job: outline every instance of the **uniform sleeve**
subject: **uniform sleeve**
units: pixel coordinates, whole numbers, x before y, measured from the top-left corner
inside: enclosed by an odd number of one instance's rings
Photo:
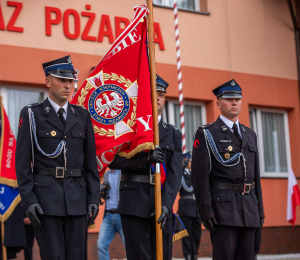
[[[149,169],[149,167],[146,163],[147,157],[148,157],[148,153],[144,152],[143,152],[136,154],[136,155],[129,159],[116,155],[113,161],[109,166],[109,168],[114,169],[119,169],[128,171],[133,170],[145,170]]]
[[[258,149],[257,149],[255,161],[255,187],[256,195],[258,202],[258,206],[260,218],[264,218],[265,217],[264,213],[263,204],[262,193],[260,177],[260,173],[259,156]],[[257,144],[257,136],[255,136],[256,142],[256,146]]]
[[[90,114],[88,112],[88,117],[86,130],[86,134],[85,149],[84,156],[85,176],[85,180],[87,184],[87,203],[90,204],[99,204],[100,196],[100,182],[97,165],[96,158],[96,153],[95,140],[93,128]]]
[[[192,153],[192,170],[191,172],[192,182],[196,199],[198,211],[202,220],[204,220],[215,217],[214,210],[213,212],[211,201],[210,178],[210,165],[211,161],[209,148],[207,147],[204,135],[203,129],[198,129],[195,135],[194,143]]]
[[[31,167],[32,157],[31,142],[29,120],[28,112],[27,107],[21,110],[20,117],[20,122],[19,126],[16,147],[15,164],[18,186],[24,208],[26,208],[31,205],[39,202],[36,196],[33,192],[34,185],[34,181]]]
[[[178,131],[173,128],[173,127],[171,128],[174,132],[173,138],[174,146],[174,151],[169,160],[166,164],[167,172],[167,174],[165,182],[162,191],[162,205],[166,206],[171,210],[173,206],[175,200],[180,187],[182,172],[182,134]]]

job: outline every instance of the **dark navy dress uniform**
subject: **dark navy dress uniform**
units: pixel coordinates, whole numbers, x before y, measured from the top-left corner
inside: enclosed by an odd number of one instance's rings
[[[198,251],[200,243],[201,235],[201,220],[199,216],[198,210],[191,179],[191,172],[188,168],[184,168],[181,183],[181,187],[179,191],[180,195],[180,199],[178,203],[178,211],[177,213],[180,217],[188,233],[188,236],[182,238],[182,245],[183,253],[186,259],[187,260],[197,260],[198,256]],[[186,153],[187,161],[191,157],[191,153]]]
[[[156,244],[155,221],[155,193],[153,184],[133,181],[126,181],[123,176],[128,175],[132,176],[143,175],[148,178],[150,173],[150,168],[146,163],[148,153],[142,151],[130,159],[126,159],[117,155],[109,168],[121,169],[122,173],[120,187],[120,198],[117,213],[121,215],[122,226],[125,239],[126,254],[128,260],[152,260],[156,259]],[[170,212],[166,225],[163,231],[163,251],[164,259],[168,260],[172,258],[172,248],[173,224],[171,211],[180,186],[182,163],[182,133],[172,125],[159,121],[159,132],[160,146],[163,151],[163,160],[166,166],[167,174],[165,182],[161,193],[162,199],[162,205],[166,206]]]
[[[24,209],[35,203],[39,203],[45,215],[37,215],[41,223],[41,228],[33,228],[40,248],[43,260],[64,259],[84,259],[85,242],[87,231],[87,208],[89,204],[99,204],[100,194],[100,182],[96,162],[94,133],[89,112],[81,107],[68,103],[65,127],[55,110],[47,98],[43,103],[30,105],[21,110],[16,152],[16,169],[18,184]],[[66,161],[63,152],[55,158],[49,158],[37,149],[37,143],[45,154],[52,154],[63,139],[66,143]],[[28,110],[29,106],[34,114],[36,130],[36,143],[33,139],[33,157]],[[67,171],[61,172],[65,165]],[[60,167],[58,173],[56,167]],[[34,167],[32,171],[32,162]]]
[[[254,131],[244,125],[239,124],[241,135],[241,144],[238,140],[236,136],[219,117],[215,122],[198,128],[195,135],[194,144],[192,155],[192,180],[199,212],[202,221],[215,218],[217,222],[215,226],[216,233],[211,233],[211,237],[213,248],[213,259],[218,260],[240,259],[247,260],[253,259],[254,237],[256,229],[260,227],[264,215],[260,176],[259,159],[257,143],[257,137]],[[234,80],[224,84],[228,89],[220,89],[227,94],[228,98],[241,97],[241,89],[235,89],[231,92],[230,85],[236,86],[238,84]],[[208,130],[215,144],[215,153],[213,153],[208,141],[209,136],[207,130]],[[224,162],[235,156],[238,152],[242,154],[238,163],[238,158],[226,165]],[[219,154],[222,157],[218,159],[215,154]],[[243,157],[245,158],[245,166],[244,163]]]

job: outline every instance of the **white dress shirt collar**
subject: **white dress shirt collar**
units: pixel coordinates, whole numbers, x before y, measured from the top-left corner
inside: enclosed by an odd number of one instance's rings
[[[231,132],[234,132],[233,127],[234,122],[233,122],[222,115],[220,115],[221,120],[230,128]],[[240,133],[240,135],[242,139],[242,135],[241,133],[239,124],[239,120],[237,119],[235,123],[237,124],[239,135]]]
[[[54,109],[57,114],[58,112],[58,111],[61,107],[56,103],[48,97],[48,99],[50,103]],[[66,120],[68,106],[69,101],[68,103],[68,100],[62,108],[64,109],[64,111],[63,115]]]
[[[160,123],[161,119],[162,116],[160,114],[158,117],[158,123]]]

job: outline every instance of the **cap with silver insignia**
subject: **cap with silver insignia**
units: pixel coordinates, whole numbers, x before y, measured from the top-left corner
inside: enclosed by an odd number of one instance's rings
[[[45,73],[45,76],[51,75],[55,77],[61,78],[72,79],[76,79],[76,75],[77,73],[74,69],[71,58],[69,55],[46,63],[43,63],[43,69]]]
[[[220,97],[223,98],[242,98],[242,90],[238,83],[233,79],[229,81],[211,91],[215,94],[215,95],[218,99]]]
[[[156,85],[157,91],[162,91],[166,93],[166,90],[169,85],[169,83],[168,83],[158,75],[156,75]]]

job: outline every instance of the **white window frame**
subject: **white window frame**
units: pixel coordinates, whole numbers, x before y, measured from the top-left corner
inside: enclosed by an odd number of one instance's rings
[[[287,171],[291,166],[291,160],[290,141],[289,132],[288,115],[287,111],[283,110],[271,109],[266,109],[251,107],[248,111],[253,111],[254,115],[254,131],[256,131],[258,136],[258,144],[260,159],[260,173],[261,177],[272,178],[288,178],[288,170],[287,172],[265,172],[264,151],[263,142],[260,140],[263,138],[262,129],[261,112],[274,113],[284,114],[283,115],[284,122],[285,140],[286,145],[287,167]]]
[[[6,111],[7,111],[7,90],[15,90],[33,92],[43,92],[44,94],[44,99],[48,97],[49,96],[48,92],[48,88],[36,87],[19,86],[11,85],[1,85],[0,91],[1,95],[3,98],[3,102],[2,102]]]
[[[205,103],[201,102],[198,102],[184,101],[184,105],[199,106],[201,106],[201,111],[202,123],[203,125],[207,123],[206,112],[206,107]],[[179,101],[177,100],[168,100],[168,123],[175,125],[174,107],[174,104],[179,104]],[[194,133],[196,130],[195,128]]]
[[[194,0],[195,6],[195,10],[187,9],[188,8],[184,8],[178,7],[185,10],[197,11],[200,11],[200,0]],[[162,0],[162,3],[161,4],[155,3],[157,5],[164,6],[173,7],[173,5],[169,4],[172,2],[169,0]]]

